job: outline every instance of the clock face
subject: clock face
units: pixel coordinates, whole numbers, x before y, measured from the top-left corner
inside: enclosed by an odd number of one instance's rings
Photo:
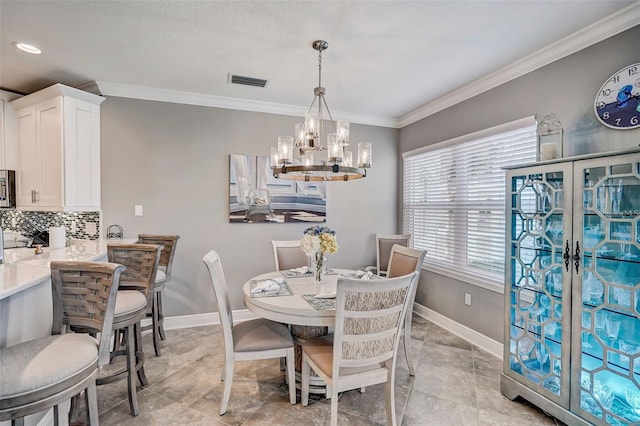
[[[596,96],[594,105],[595,113],[601,123],[611,128],[618,129],[632,129],[640,127],[640,63],[635,63],[624,68],[612,75],[602,86]]]

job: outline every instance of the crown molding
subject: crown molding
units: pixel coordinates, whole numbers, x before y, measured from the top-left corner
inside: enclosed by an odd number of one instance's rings
[[[551,44],[513,63],[464,86],[459,89],[404,115],[399,118],[399,127],[406,126],[496,87],[588,47],[640,24],[640,0],[627,7],[570,35]]]
[[[252,100],[217,96],[158,88],[125,84],[103,81],[95,81],[81,87],[85,90],[105,96],[109,96],[166,102],[247,111],[292,116],[303,117],[309,108],[297,106]],[[373,116],[337,111],[333,111],[333,116],[354,123],[376,126],[398,128],[400,122],[395,118]]]
[[[100,105],[105,99],[92,93],[74,88],[58,83],[48,87],[16,99],[10,103],[14,109],[18,109],[28,105],[48,99],[55,96],[71,96],[83,101],[93,104]]]

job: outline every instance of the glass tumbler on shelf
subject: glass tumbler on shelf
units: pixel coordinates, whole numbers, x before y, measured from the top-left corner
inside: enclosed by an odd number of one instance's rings
[[[602,334],[603,333],[605,329],[605,325],[607,317],[607,312],[602,310],[601,310],[594,312],[595,321],[594,319],[595,330],[598,334]]]
[[[583,207],[586,209],[590,209],[592,208],[593,198],[593,181],[588,181],[583,193]]]
[[[589,338],[591,327],[591,319],[592,315],[588,312],[582,312],[582,348],[589,348],[594,347],[589,342]]]
[[[607,337],[611,342],[611,346],[613,343],[617,338],[620,330],[621,321],[613,318],[607,318],[605,321],[605,332]]]
[[[610,197],[611,201],[611,212],[615,214],[620,213],[620,205],[622,194],[622,188],[623,190],[622,182],[621,178],[616,185],[609,186]]]

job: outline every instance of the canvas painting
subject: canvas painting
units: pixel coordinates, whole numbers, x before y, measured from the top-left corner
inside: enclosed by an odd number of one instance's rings
[[[230,155],[229,178],[230,185],[229,194],[229,219],[231,223],[281,223],[294,222],[321,223],[326,222],[326,182],[306,182],[278,179],[273,176],[270,160],[268,156],[243,155]]]

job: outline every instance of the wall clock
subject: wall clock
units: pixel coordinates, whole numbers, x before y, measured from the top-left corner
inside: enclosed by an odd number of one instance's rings
[[[614,74],[606,80],[596,95],[594,106],[595,113],[599,121],[606,126],[615,129],[634,129],[640,127],[640,62],[625,67]]]

